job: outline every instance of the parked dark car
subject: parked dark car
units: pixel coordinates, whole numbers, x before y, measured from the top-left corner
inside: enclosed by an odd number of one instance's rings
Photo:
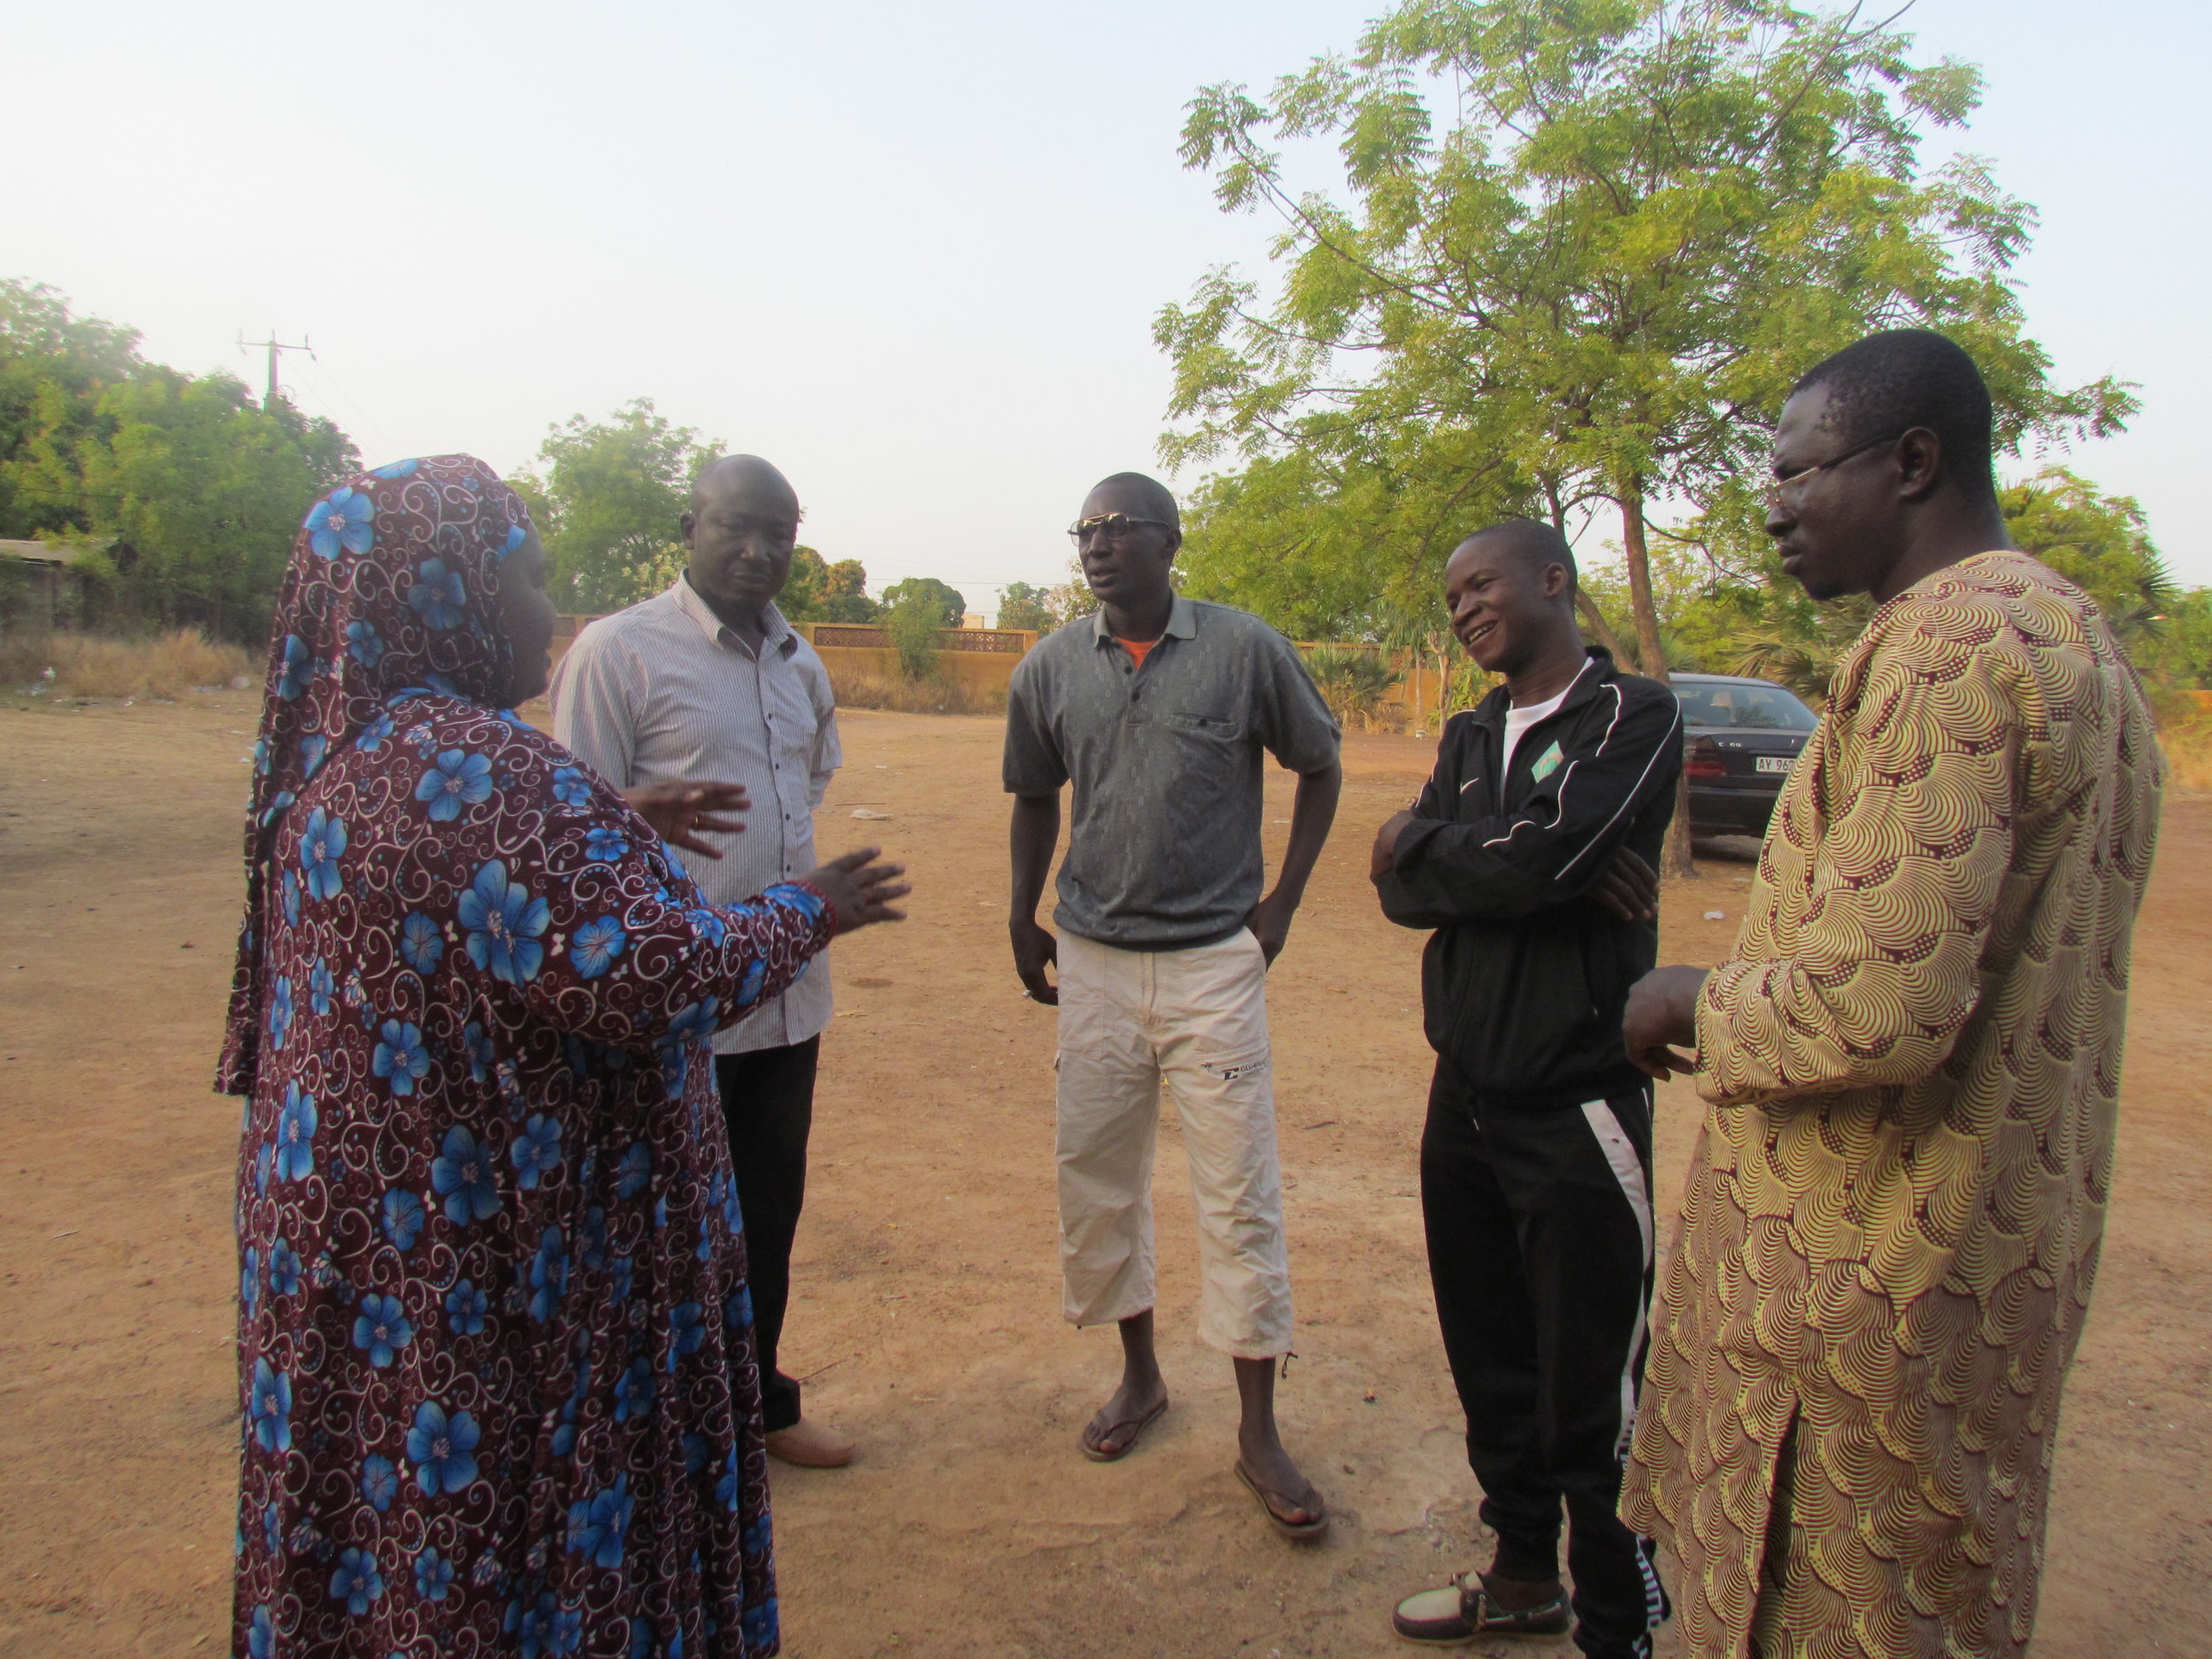
[[[1760,679],[1678,672],[1671,677],[1685,719],[1685,767],[1694,835],[1763,834],[1782,783],[1817,721],[1816,713],[1786,687]]]

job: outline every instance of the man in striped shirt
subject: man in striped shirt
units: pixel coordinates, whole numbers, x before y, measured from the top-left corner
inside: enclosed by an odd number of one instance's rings
[[[753,456],[720,457],[700,472],[681,524],[689,567],[667,591],[586,627],[557,667],[551,687],[557,739],[616,787],[712,780],[741,785],[750,800],[741,834],[703,821],[698,833],[710,854],[686,864],[710,902],[732,904],[815,868],[811,817],[841,760],[831,687],[822,662],[773,603],[788,576],[801,515],[795,491],[777,468]],[[789,1290],[789,1257],[803,1203],[819,1035],[833,1014],[826,954],[791,987],[716,1036],[717,1069],[744,1221],[769,1450],[786,1462],[815,1467],[842,1466],[855,1453],[850,1438],[803,1417],[799,1384],[776,1369]]]

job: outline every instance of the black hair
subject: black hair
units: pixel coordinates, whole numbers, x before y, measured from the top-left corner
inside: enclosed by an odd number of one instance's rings
[[[1172,528],[1179,532],[1179,512],[1175,496],[1165,487],[1151,476],[1133,472],[1124,472],[1109,476],[1094,486],[1091,494],[1110,486],[1135,489],[1148,498],[1152,511]]]
[[[1993,411],[1986,384],[1970,356],[1955,342],[1930,329],[1901,328],[1870,334],[1818,363],[1797,381],[1792,396],[1824,385],[1830,395],[1822,426],[1847,448],[1918,427],[1932,431],[1940,442],[1940,471],[1973,497],[1993,497]]]
[[[1569,580],[1563,595],[1571,604],[1578,586],[1578,569],[1574,553],[1563,534],[1551,524],[1530,518],[1517,518],[1503,520],[1472,533],[1460,545],[1480,539],[1498,538],[1510,546],[1531,571],[1538,574],[1552,565],[1563,566]]]

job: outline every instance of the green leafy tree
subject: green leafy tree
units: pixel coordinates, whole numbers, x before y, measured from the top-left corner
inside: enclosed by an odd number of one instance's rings
[[[26,539],[48,532],[89,531],[97,516],[83,490],[84,457],[103,444],[97,406],[105,389],[126,383],[148,368],[137,353],[137,333],[99,319],[74,318],[65,296],[44,284],[0,280],[0,536]]]
[[[2143,511],[2135,498],[2102,492],[2096,485],[2062,467],[2053,466],[2000,491],[2000,503],[2016,544],[2077,584],[2097,601],[2120,641],[2144,666],[2161,612],[2177,601],[2178,594],[2150,537]]]
[[[787,580],[776,603],[787,618],[794,621],[822,619],[829,566],[816,549],[802,544],[795,548]]]
[[[1001,588],[995,623],[999,628],[1048,632],[1056,626],[1048,590],[1022,581],[1014,581]]]
[[[910,602],[934,606],[941,626],[960,627],[965,613],[965,601],[962,595],[937,578],[916,577],[892,584],[883,590],[883,604],[893,610]]]
[[[1189,493],[1184,515],[1187,538],[1179,566],[1185,592],[1250,609],[1295,639],[1374,640],[1390,637],[1417,622],[1441,626],[1440,570],[1452,547],[1473,526],[1524,509],[1525,503],[1502,490],[1502,471],[1479,465],[1465,474],[1445,465],[1440,449],[1425,445],[1417,455],[1369,454],[1328,456],[1303,448],[1254,458],[1240,471],[1207,476]]]
[[[359,467],[355,447],[331,421],[304,417],[281,398],[261,405],[230,375],[193,376],[142,360],[134,332],[100,320],[73,318],[65,298],[44,285],[0,281],[0,534],[75,541],[80,620],[119,626],[198,625],[215,635],[257,646],[265,638],[271,604],[302,516],[315,495]]]
[[[328,420],[305,419],[282,400],[259,408],[243,384],[227,375],[193,377],[162,369],[150,369],[103,393],[97,411],[105,442],[81,451],[81,474],[94,534],[111,534],[111,546],[81,562],[116,589],[124,616],[165,626],[196,623],[218,636],[257,645],[265,635],[275,593],[306,507],[319,493],[359,469],[359,457],[350,442]]]
[[[539,470],[518,480],[545,541],[556,603],[565,611],[603,614],[636,603],[671,586],[687,561],[678,521],[688,507],[688,488],[698,471],[718,452],[718,442],[701,440],[695,428],[675,426],[657,412],[652,399],[639,397],[597,422],[579,414],[549,431],[538,454]]]
[[[853,559],[830,564],[815,549],[803,545],[795,550],[790,577],[778,603],[787,617],[794,620],[866,623],[875,619],[879,607],[865,595],[866,578],[862,564]]]
[[[1271,304],[1233,271],[1215,271],[1155,326],[1177,376],[1163,457],[1174,465],[1232,455],[1248,476],[1193,529],[1193,591],[1265,572],[1265,558],[1356,569],[1356,583],[1400,611],[1421,605],[1457,532],[1505,509],[1532,511],[1559,525],[1601,509],[1618,513],[1637,657],[1663,679],[1666,656],[1650,580],[1647,508],[1663,496],[1703,507],[1726,483],[1762,466],[1772,420],[1796,373],[1873,326],[1915,323],[1941,328],[1971,350],[1993,384],[2003,437],[2116,429],[2136,406],[2126,388],[2108,380],[2069,391],[2048,383],[2047,355],[2026,336],[2009,268],[2026,244],[2033,214],[1970,158],[1924,177],[1916,157],[1923,124],[1960,125],[1978,102],[1979,73],[1955,61],[1916,65],[1902,34],[1766,0],[1409,0],[1370,27],[1353,58],[1323,57],[1257,101],[1234,85],[1202,90],[1183,133],[1186,164],[1214,171],[1223,207],[1278,213],[1284,280]],[[1337,140],[1351,203],[1293,190],[1271,142],[1327,135]],[[1686,828],[1671,856],[1688,868]]]
[[[2139,663],[2146,660],[2162,679],[2177,687],[2212,688],[2212,588],[2197,588],[2175,593],[2163,613],[2151,618],[2154,630],[2138,657]]]
[[[835,622],[862,624],[877,620],[881,607],[866,595],[866,574],[860,561],[849,559],[829,565],[825,590],[825,619]]]

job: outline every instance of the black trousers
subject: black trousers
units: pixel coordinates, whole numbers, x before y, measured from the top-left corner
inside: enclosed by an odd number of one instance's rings
[[[764,1425],[768,1432],[793,1426],[801,1417],[801,1385],[778,1370],[778,1348],[789,1301],[790,1256],[804,1198],[807,1152],[819,1047],[819,1036],[798,1044],[716,1057],[717,1081],[727,1127],[749,1262],[749,1278],[762,1381]]]
[[[1608,1101],[1487,1107],[1450,1060],[1439,1060],[1421,1150],[1423,1209],[1432,1281],[1446,1351],[1466,1417],[1469,1459],[1485,1494],[1480,1517],[1499,1537],[1496,1570],[1509,1577],[1540,1579],[1555,1575],[1563,1505],[1578,1647],[1605,1659],[1650,1653],[1650,1632],[1670,1611],[1656,1571],[1655,1548],[1617,1519],[1617,1497],[1647,1342],[1647,1318],[1653,1285],[1652,1103],[1648,1087]]]

